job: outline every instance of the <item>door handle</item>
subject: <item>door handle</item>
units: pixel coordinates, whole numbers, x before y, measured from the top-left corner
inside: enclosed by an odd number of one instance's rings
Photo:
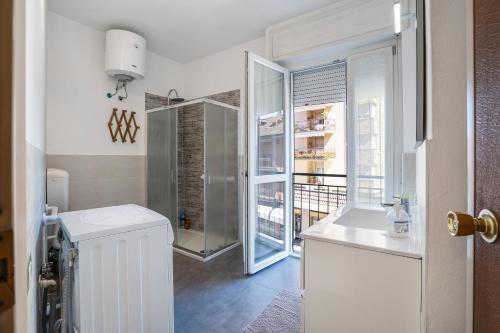
[[[480,234],[484,241],[488,243],[494,243],[498,236],[498,223],[494,214],[490,211],[486,209],[483,209],[477,218],[467,214],[453,211],[448,212],[447,216],[449,233],[453,236],[462,236],[473,235],[476,231]]]

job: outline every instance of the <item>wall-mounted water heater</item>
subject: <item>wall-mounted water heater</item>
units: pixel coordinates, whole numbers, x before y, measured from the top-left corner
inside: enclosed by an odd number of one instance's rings
[[[127,98],[126,83],[136,79],[140,79],[144,78],[145,68],[146,41],[142,36],[126,30],[113,29],[106,32],[105,53],[105,72],[112,77],[117,80],[116,88],[114,93],[108,93],[106,97],[111,98],[117,94],[122,88],[125,92],[125,96],[118,96],[120,101]]]
[[[144,78],[145,62],[146,40],[138,34],[123,30],[114,29],[106,32],[105,57],[105,71],[107,74],[120,81],[125,81],[125,82],[140,78]]]

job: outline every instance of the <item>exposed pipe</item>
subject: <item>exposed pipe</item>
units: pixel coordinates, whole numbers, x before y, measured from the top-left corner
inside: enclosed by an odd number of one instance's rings
[[[39,283],[40,287],[46,289],[44,288],[55,287],[57,286],[57,282],[55,280],[51,279],[40,279]]]
[[[72,298],[73,262],[76,257],[78,253],[77,249],[73,248],[67,238],[63,239],[62,249],[60,253],[60,262],[63,266],[63,273],[61,285],[62,289],[61,288],[62,298],[61,315],[62,319],[61,324],[61,333],[71,332],[73,326],[72,311]]]
[[[57,293],[56,289],[53,287],[49,289],[48,297],[48,309],[49,313],[48,315],[49,319],[48,324],[48,329],[50,333],[56,333],[55,329],[57,302]]]

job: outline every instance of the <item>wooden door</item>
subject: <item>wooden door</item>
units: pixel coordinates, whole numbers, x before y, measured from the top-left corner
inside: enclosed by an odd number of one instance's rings
[[[2,0],[0,3],[0,56],[0,332],[11,332],[13,329],[13,317],[12,306],[14,301],[13,270],[12,215],[12,172],[11,168],[12,160],[12,135],[12,47],[13,43],[12,36],[13,9],[11,0]]]
[[[476,217],[480,210],[486,208],[494,212],[496,217],[500,218],[500,0],[474,0],[475,78],[475,134],[475,209]],[[489,245],[480,237],[475,237],[474,278],[474,332],[481,333],[487,333],[500,332],[500,241]]]

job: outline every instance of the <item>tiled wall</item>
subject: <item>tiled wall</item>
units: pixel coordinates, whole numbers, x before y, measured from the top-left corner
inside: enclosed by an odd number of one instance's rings
[[[240,89],[219,93],[204,97],[202,98],[206,98],[238,107],[240,106]],[[159,107],[167,105],[167,98],[162,96],[146,93],[145,96],[145,109],[148,110]]]
[[[134,203],[145,206],[145,156],[135,155],[48,155],[47,164],[49,168],[54,168],[63,169],[69,172],[70,176],[69,192],[69,202],[70,210],[76,210],[101,207],[122,204]]]
[[[148,93],[145,93],[145,110],[148,110],[167,105],[168,99],[165,97]]]
[[[240,107],[240,90],[239,89],[226,92],[216,94],[204,97],[210,99],[227,104],[238,107]]]
[[[191,223],[193,230],[204,231],[204,181],[201,177],[204,173],[204,103],[199,103],[182,107],[178,111],[178,119],[177,137],[178,147],[177,151],[178,177],[178,196],[179,212],[185,212]]]

